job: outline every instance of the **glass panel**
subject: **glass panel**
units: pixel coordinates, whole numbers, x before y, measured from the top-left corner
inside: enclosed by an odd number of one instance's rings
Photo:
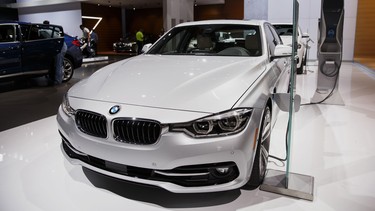
[[[294,132],[293,128],[294,116],[295,112],[294,108],[295,88],[296,71],[297,67],[297,62],[294,58],[296,57],[297,53],[297,32],[298,22],[299,12],[298,14],[299,8],[299,4],[297,0],[294,0],[293,9],[293,36],[292,40],[293,46],[292,44],[293,49],[292,56],[292,61],[294,60],[294,64],[292,66],[291,82],[290,85],[291,86],[290,91],[290,107],[289,111],[288,130],[288,135],[287,139],[288,143],[287,155],[286,172],[286,182],[285,187],[288,188],[290,170],[291,160],[291,146],[293,138],[293,132]]]

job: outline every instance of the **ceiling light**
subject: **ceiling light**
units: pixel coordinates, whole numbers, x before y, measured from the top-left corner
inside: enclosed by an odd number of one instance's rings
[[[104,18],[100,17],[86,16],[82,16],[83,19],[93,19],[98,20],[94,27],[91,29],[93,30],[97,29],[96,28],[102,20]]]

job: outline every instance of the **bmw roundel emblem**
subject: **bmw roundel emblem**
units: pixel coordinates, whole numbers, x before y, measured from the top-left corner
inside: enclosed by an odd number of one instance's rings
[[[116,105],[112,107],[111,107],[109,111],[110,114],[115,114],[119,112],[120,108],[120,106]]]

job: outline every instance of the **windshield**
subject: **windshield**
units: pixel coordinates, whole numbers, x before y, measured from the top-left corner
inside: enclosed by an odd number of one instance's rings
[[[198,25],[179,27],[174,28],[160,39],[148,52],[148,54],[175,55],[190,55],[229,56],[258,56],[262,55],[262,48],[259,29],[259,26],[224,24],[219,25]]]
[[[285,24],[285,25],[282,24],[278,25],[274,24],[273,26],[274,26],[279,36],[292,36],[293,34],[293,25],[289,25]],[[297,30],[297,35],[298,37],[299,33]]]

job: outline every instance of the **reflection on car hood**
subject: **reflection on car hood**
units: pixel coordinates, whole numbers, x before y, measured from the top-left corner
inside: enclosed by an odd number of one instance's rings
[[[230,109],[243,94],[253,83],[265,69],[264,57],[227,57],[205,56],[171,56],[149,55],[141,55],[109,65],[98,71],[88,79],[80,82],[69,91],[70,96],[87,99],[104,101],[121,104],[127,104],[152,107],[205,112],[217,112]]]

